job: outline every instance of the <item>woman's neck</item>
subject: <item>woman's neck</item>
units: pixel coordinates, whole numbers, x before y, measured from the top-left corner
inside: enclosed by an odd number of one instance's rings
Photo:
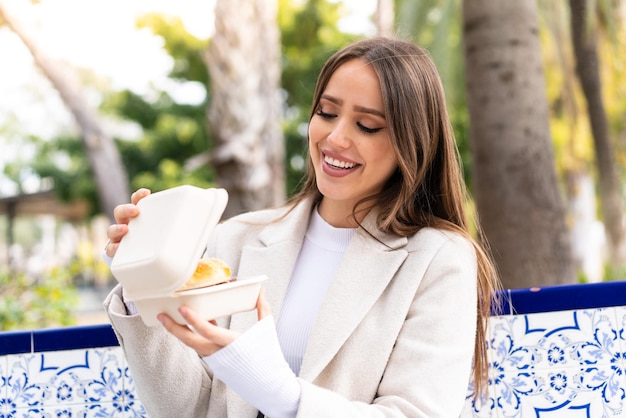
[[[336,228],[356,228],[359,226],[357,221],[360,223],[366,215],[368,211],[359,211],[357,214],[356,222],[353,216],[353,212],[354,202],[341,201],[331,200],[323,197],[318,207],[318,212],[324,221]]]

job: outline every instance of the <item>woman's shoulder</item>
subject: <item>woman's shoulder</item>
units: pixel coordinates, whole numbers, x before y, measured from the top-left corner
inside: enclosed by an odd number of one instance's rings
[[[411,237],[407,244],[408,256],[406,262],[407,266],[413,267],[420,266],[427,266],[425,270],[433,273],[429,277],[439,277],[439,274],[445,274],[454,277],[453,271],[459,272],[456,276],[466,283],[473,283],[473,281],[466,281],[467,277],[476,277],[477,259],[477,252],[471,237],[460,232],[444,229],[428,227],[421,230]]]
[[[450,245],[468,251],[474,251],[471,237],[458,231],[439,228],[425,227],[420,230],[409,238],[407,246],[410,252],[412,250],[422,249],[426,246],[435,250],[445,245]]]
[[[277,207],[247,212],[236,215],[221,222],[218,228],[221,233],[234,234],[234,235],[243,234],[258,234],[260,230],[272,225],[279,224],[283,224],[285,219],[295,216],[294,211],[291,206],[284,205]]]
[[[307,223],[306,207],[299,204],[294,207],[287,205],[279,207],[243,213],[224,220],[217,226],[207,247],[209,253],[218,253],[217,246],[224,247],[232,246],[239,248],[243,245],[256,245],[260,243],[264,245],[270,245],[279,241],[304,235]]]
[[[286,206],[281,206],[279,207],[269,208],[242,213],[225,220],[223,223],[230,224],[240,224],[253,225],[257,224],[261,226],[278,219],[282,217],[288,212],[289,208]]]

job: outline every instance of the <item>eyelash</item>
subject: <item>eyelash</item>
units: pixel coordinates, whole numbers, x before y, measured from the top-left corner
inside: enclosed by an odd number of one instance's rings
[[[363,125],[359,122],[356,123],[358,127],[363,133],[368,134],[373,134],[378,132],[383,128],[369,128]],[[336,117],[336,115],[331,114],[324,112],[320,109],[316,110],[316,114],[324,119],[331,119]]]
[[[325,119],[329,119],[337,117],[335,116],[337,115],[328,114],[330,113],[323,112],[321,108],[318,108],[318,110],[316,112],[317,115]]]
[[[374,134],[380,131],[382,129],[380,128],[369,128],[359,123],[357,123],[357,125],[361,131],[362,131],[367,134]]]

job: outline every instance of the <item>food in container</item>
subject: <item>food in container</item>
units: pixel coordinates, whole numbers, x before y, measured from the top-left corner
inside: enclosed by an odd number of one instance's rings
[[[111,265],[112,274],[124,287],[126,299],[134,302],[144,322],[149,326],[160,324],[155,315],[164,311],[180,324],[185,323],[177,308],[185,304],[207,320],[229,315],[239,312],[254,309],[264,276],[255,276],[213,286],[178,291],[192,276],[196,269],[210,235],[222,216],[228,200],[227,190],[216,188],[205,189],[189,185],[184,185],[151,194],[138,202],[140,214],[128,223],[128,232],[121,241]]]

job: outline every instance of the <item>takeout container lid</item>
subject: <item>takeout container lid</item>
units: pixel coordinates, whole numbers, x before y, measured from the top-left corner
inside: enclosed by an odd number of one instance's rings
[[[137,202],[140,214],[129,222],[127,234],[122,239],[111,264],[112,273],[125,289],[125,297],[129,300],[137,302],[143,299],[152,299],[170,296],[191,277],[197,266],[198,261],[202,256],[208,240],[214,228],[220,220],[228,200],[226,189],[216,188],[205,189],[189,185],[184,185],[151,194]]]

